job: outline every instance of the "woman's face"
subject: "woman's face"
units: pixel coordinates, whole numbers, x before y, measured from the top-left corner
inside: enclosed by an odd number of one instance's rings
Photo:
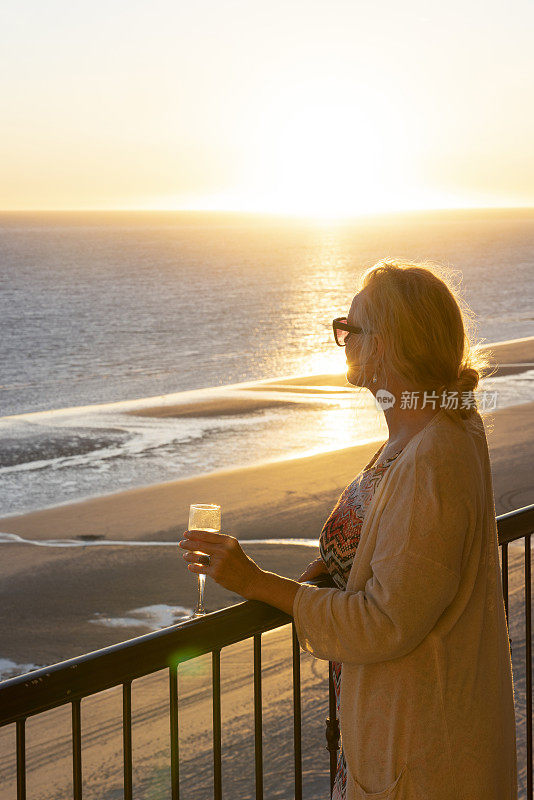
[[[363,383],[363,375],[360,376],[360,380],[358,383],[358,376],[361,366],[361,348],[364,334],[358,334],[350,333],[346,339],[345,351],[347,364],[347,381],[354,385],[366,386],[369,389],[371,379],[374,372],[374,365],[367,362],[366,379]],[[354,297],[348,314],[347,319],[349,325],[363,327],[359,312],[361,305],[361,297],[365,289]]]

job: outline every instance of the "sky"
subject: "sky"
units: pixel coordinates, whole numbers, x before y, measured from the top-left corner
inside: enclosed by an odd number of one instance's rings
[[[1,45],[0,52],[0,209],[221,209],[335,216],[411,209],[534,206],[534,47],[534,4],[529,0],[368,1],[352,0],[223,0],[93,0],[85,3],[57,0],[5,3],[0,14]]]

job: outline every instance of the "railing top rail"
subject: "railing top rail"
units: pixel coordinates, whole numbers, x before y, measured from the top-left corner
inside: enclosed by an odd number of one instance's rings
[[[256,634],[275,629],[291,622],[292,617],[269,605],[255,601],[244,601],[198,618],[184,622],[141,636],[0,682],[0,727],[26,716],[33,715],[133,680],[250,638]],[[328,578],[309,582],[319,586],[330,585]]]
[[[534,532],[534,503],[502,514],[497,517],[498,536],[499,544],[508,543]]]
[[[4,681],[0,683],[0,727],[24,717],[39,713],[152,673],[249,638],[259,633],[269,631],[291,622],[292,618],[272,606],[254,601],[244,601],[194,620],[181,623]],[[518,539],[534,531],[534,504],[501,515],[497,518],[499,545]],[[334,586],[327,576],[310,582],[318,586]]]

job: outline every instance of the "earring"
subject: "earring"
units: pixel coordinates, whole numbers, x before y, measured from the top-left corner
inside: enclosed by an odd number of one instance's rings
[[[372,381],[373,384],[377,382],[377,376],[376,371],[373,376]]]

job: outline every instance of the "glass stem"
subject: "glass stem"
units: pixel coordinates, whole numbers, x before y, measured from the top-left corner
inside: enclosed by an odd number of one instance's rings
[[[204,605],[204,594],[205,580],[206,576],[203,574],[198,574],[198,596],[197,603],[196,614],[205,614]]]

